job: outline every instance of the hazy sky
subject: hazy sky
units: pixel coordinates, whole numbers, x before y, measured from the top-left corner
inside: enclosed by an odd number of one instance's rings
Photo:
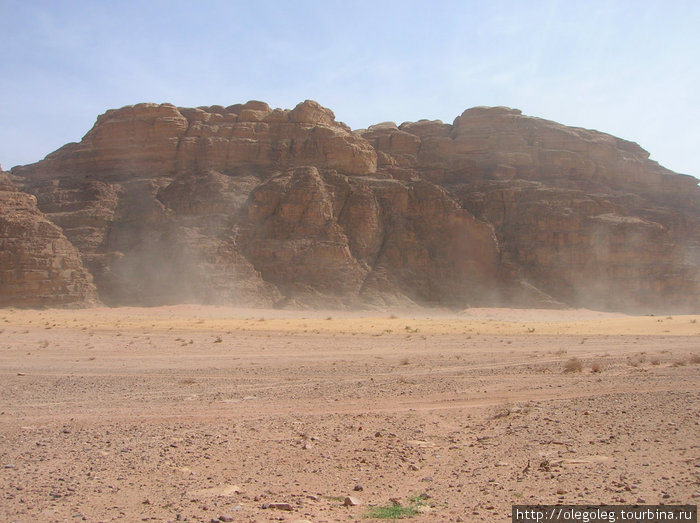
[[[335,111],[336,117],[355,129],[390,120],[398,123],[426,118],[450,122],[466,108],[481,105],[504,105],[565,124],[601,130],[637,142],[665,167],[700,177],[700,0],[657,0],[381,1],[283,0],[234,1],[0,0],[0,163],[5,168],[36,161],[67,142],[78,141],[92,126],[97,116],[108,109],[141,102],[170,102],[180,106],[229,105],[253,99],[266,101],[273,107],[291,108],[304,99],[313,99]]]

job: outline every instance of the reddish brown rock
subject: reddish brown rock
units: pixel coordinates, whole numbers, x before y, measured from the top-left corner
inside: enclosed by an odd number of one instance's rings
[[[285,296],[295,297],[295,301],[312,299],[312,304],[329,303],[319,297],[336,297],[336,304],[354,305],[365,303],[382,304],[416,302],[422,304],[460,304],[470,300],[481,301],[487,298],[486,289],[497,286],[498,248],[491,228],[465,211],[443,190],[426,182],[405,183],[400,181],[349,177],[335,173],[320,174],[316,168],[301,168],[271,179],[253,191],[248,207],[248,221],[242,239],[245,254],[266,280],[275,283]]]
[[[155,104],[145,103],[109,111],[99,116],[95,125],[80,142],[66,145],[33,166],[15,168],[15,174],[54,180],[65,177],[74,178],[79,172],[83,177],[116,180],[139,176],[170,176],[183,171],[215,170],[228,173],[240,167],[263,169],[310,165],[361,175],[376,172],[376,152],[367,142],[351,132],[347,126],[335,121],[333,112],[312,101],[301,102],[293,111],[271,110],[265,103],[252,101],[242,105],[192,109],[178,108],[170,104]]]
[[[69,144],[37,163],[12,170],[20,187],[36,196],[39,207],[79,250],[103,300],[109,304],[151,304],[195,302],[273,306],[379,306],[411,304],[463,307],[470,305],[575,306],[625,310],[700,311],[700,192],[696,179],[663,169],[638,145],[599,132],[565,126],[501,107],[468,109],[451,124],[425,120],[397,125],[389,121],[354,133],[318,103],[307,100],[291,110],[272,109],[264,102],[252,101],[242,104],[185,109],[166,104],[142,104],[105,112],[79,144]]]
[[[463,187],[458,191],[464,206],[493,225],[503,249],[504,266],[510,266],[514,280],[520,279],[562,302],[572,306],[609,310],[643,311],[662,303],[667,310],[690,311],[698,308],[698,266],[692,263],[691,244],[660,223],[632,214],[611,197],[605,198],[580,191],[553,188],[537,182],[517,181],[491,181]]]
[[[45,306],[81,306],[97,303],[95,290],[90,274],[83,268],[79,253],[64,236],[59,228],[48,220],[37,208],[35,196],[17,191],[5,173],[0,173],[0,306],[40,307]]]
[[[697,179],[669,171],[649,159],[649,154],[636,144],[596,131],[569,127],[524,115],[516,109],[479,107],[465,111],[451,126],[437,122],[404,123],[400,126],[380,125],[361,132],[378,150],[381,170],[402,177],[416,175],[441,185],[477,217],[493,225],[502,253],[502,276],[511,282],[505,295],[519,303],[527,303],[538,297],[578,306],[632,310],[649,310],[657,306],[680,311],[700,311],[700,192]],[[403,133],[410,133],[420,140],[416,153],[396,148],[393,143],[406,143]]]

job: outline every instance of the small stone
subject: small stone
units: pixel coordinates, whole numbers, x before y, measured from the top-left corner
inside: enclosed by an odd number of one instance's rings
[[[362,501],[358,498],[350,496],[346,496],[344,500],[344,506],[357,506],[362,505]]]
[[[567,493],[567,491],[563,489],[558,489],[555,494],[562,495]]]
[[[420,469],[414,464],[410,464],[408,468],[412,471],[417,471]]]
[[[356,485],[355,486],[353,489],[355,491],[363,491],[363,489],[362,485],[358,485],[360,484]]]

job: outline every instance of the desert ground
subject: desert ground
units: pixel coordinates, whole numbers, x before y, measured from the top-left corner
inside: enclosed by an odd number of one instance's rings
[[[511,504],[546,503],[698,503],[700,491],[700,316],[632,316],[581,310],[470,309],[457,312],[425,310],[355,312],[255,310],[184,305],[171,307],[36,311],[0,309],[0,519],[4,521],[347,521],[379,516],[413,516],[412,521],[510,521]]]

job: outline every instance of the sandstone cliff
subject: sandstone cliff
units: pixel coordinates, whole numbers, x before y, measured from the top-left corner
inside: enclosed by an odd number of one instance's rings
[[[651,310],[655,305],[675,310],[700,310],[700,190],[697,179],[669,171],[649,159],[649,154],[636,144],[600,132],[568,127],[541,119],[524,116],[517,110],[500,107],[468,109],[450,125],[437,121],[408,122],[398,126],[387,122],[360,132],[378,151],[379,169],[400,177],[420,177],[441,185],[460,202],[461,206],[493,226],[500,245],[503,271],[568,305],[619,310]]]
[[[649,155],[637,145],[599,132],[567,127],[505,108],[476,108],[467,110],[451,125],[436,121],[407,122],[399,126],[389,122],[354,132],[315,102],[305,101],[292,110],[271,109],[263,102],[185,109],[166,104],[142,104],[105,112],[80,143],[67,145],[36,164],[13,169],[13,179],[24,190],[36,196],[39,207],[80,252],[105,304],[157,304],[189,301],[270,306],[381,306],[413,303],[457,307],[472,305],[575,306],[628,310],[700,310],[700,191],[694,178],[670,172],[649,159]]]
[[[45,306],[82,306],[96,303],[96,293],[90,274],[84,269],[78,252],[64,236],[59,228],[49,221],[37,208],[35,197],[17,190],[4,172],[0,172],[0,306],[40,307]]]

